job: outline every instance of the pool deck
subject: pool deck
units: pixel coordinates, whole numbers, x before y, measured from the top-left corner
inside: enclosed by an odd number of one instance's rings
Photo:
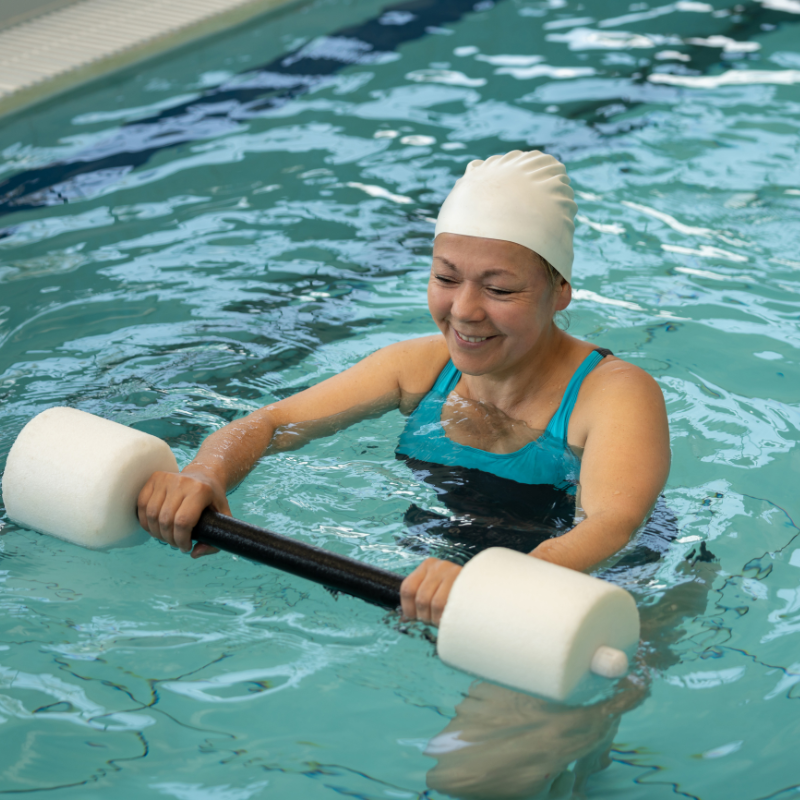
[[[199,38],[215,33],[297,0],[7,0],[0,5],[0,117],[43,101],[88,81],[98,78]]]

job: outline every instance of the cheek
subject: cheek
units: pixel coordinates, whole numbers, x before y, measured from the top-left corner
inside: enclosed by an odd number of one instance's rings
[[[525,341],[538,338],[546,324],[547,315],[545,311],[536,306],[526,304],[516,307],[504,309],[504,313],[495,316],[495,324],[502,328],[515,333],[521,340]]]
[[[438,288],[435,284],[429,282],[427,290],[427,295],[429,311],[435,319],[440,317],[445,313],[447,304],[442,292]]]

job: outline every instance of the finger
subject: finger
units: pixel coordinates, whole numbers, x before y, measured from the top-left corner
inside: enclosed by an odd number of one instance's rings
[[[174,486],[170,486],[167,490],[159,512],[158,521],[162,540],[173,546],[178,547],[179,545],[175,538],[174,519],[183,501],[183,495],[178,492]]]
[[[460,568],[455,565],[449,565],[453,568],[447,570],[432,600],[431,607],[431,611],[432,623],[438,627],[453,585],[460,572]]]
[[[153,492],[155,474],[148,479],[148,480],[140,492],[137,501],[137,515],[141,526],[145,531],[149,532],[146,510],[151,496]]]
[[[438,625],[449,595],[451,588],[462,568],[448,561],[436,560],[431,564],[425,577],[418,589],[415,600],[418,618],[430,624]]]
[[[425,576],[418,588],[415,597],[416,617],[422,621],[428,623],[432,622],[431,608],[432,602],[441,582],[441,570],[438,563],[430,566],[426,572]]]
[[[177,546],[179,546],[182,552],[187,553],[192,550],[192,531],[196,525],[206,505],[205,499],[195,494],[188,497],[184,497],[174,515],[173,524],[173,536]]]
[[[402,581],[400,591],[402,612],[405,617],[409,619],[414,619],[417,617],[415,600],[418,589],[425,577],[431,564],[436,559],[427,559]]]
[[[159,519],[160,513],[166,494],[166,488],[159,484],[155,486],[147,504],[145,515],[147,524],[145,528],[153,537],[163,541]]]
[[[410,620],[416,618],[415,594],[416,595],[415,571],[405,578],[401,584],[400,592],[401,610],[403,617]]]
[[[196,542],[190,556],[194,559],[219,552],[219,549],[204,543]]]
[[[214,502],[212,507],[219,513],[228,516],[233,516],[231,509],[227,500],[227,497],[223,496]]]

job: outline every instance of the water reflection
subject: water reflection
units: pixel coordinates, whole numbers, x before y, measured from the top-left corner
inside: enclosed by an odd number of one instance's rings
[[[640,703],[646,694],[644,687],[627,680],[623,688],[613,699],[585,707],[571,707],[537,698],[487,683],[474,683],[456,710],[456,716],[428,745],[425,754],[437,759],[438,764],[428,772],[427,781],[429,787],[452,797],[493,800],[504,798],[566,798],[583,789],[587,777],[610,764],[609,752],[619,725],[621,714]]]
[[[429,741],[424,753],[438,762],[427,774],[428,787],[449,796],[469,800],[553,799],[583,796],[589,777],[612,764],[611,750],[623,715],[639,706],[648,696],[653,674],[664,670],[681,660],[670,648],[682,635],[679,626],[683,619],[703,612],[708,593],[718,569],[707,550],[701,558],[696,552],[680,566],[685,582],[668,589],[654,606],[641,606],[642,640],[635,669],[615,687],[613,695],[588,705],[571,706],[546,700],[484,682],[474,682],[446,727]]]
[[[702,795],[714,767],[750,797],[776,796],[796,782],[791,733],[797,726],[798,567],[796,503],[798,276],[797,84],[797,14],[768,3],[676,3],[630,13],[630,1],[477,3],[422,0],[404,16],[377,14],[377,0],[325,1],[232,35],[230,42],[149,64],[104,92],[95,88],[7,124],[0,147],[9,228],[0,232],[0,401],[0,466],[22,423],[48,405],[73,404],[166,437],[184,464],[208,432],[255,407],[311,385],[389,342],[431,332],[423,292],[436,207],[468,160],[517,147],[546,149],[568,161],[580,204],[572,333],[612,349],[655,375],[667,396],[673,436],[674,476],[651,522],[605,576],[635,593],[648,629],[642,649],[641,681],[594,705],[570,710],[484,684],[461,697],[465,679],[441,666],[419,642],[385,632],[371,610],[227,557],[187,566],[157,545],[104,555],[76,552],[5,525],[3,663],[18,683],[1,685],[9,742],[4,780],[9,791],[29,791],[100,767],[131,796],[149,796],[154,771],[169,772],[172,787],[219,787],[232,780],[231,748],[275,765],[267,792],[302,798],[324,778],[347,796],[419,795],[425,767],[439,791],[478,797],[494,777],[489,796],[577,792],[609,758],[614,731],[638,753],[653,753],[683,792]],[[266,459],[231,500],[239,516],[390,569],[409,570],[423,553],[463,560],[490,542],[525,550],[574,523],[571,497],[535,497],[539,518],[498,486],[486,487],[490,509],[464,474],[426,475],[420,485],[392,453],[405,421],[394,412]],[[429,714],[458,704],[458,715],[407,770],[379,730],[432,735]],[[102,711],[145,716],[115,684],[149,704],[155,681],[187,685],[207,698],[163,690],[144,732],[99,728]],[[676,566],[705,540],[728,572],[706,612],[705,564]],[[319,664],[298,690],[264,691],[252,671],[291,668]],[[603,777],[609,797],[636,793],[621,766]],[[149,771],[106,759],[146,752]],[[277,628],[298,636],[279,648],[267,633]],[[301,640],[329,641],[337,647],[320,655]],[[253,614],[221,615],[235,603],[251,603]],[[698,607],[678,643],[670,632]],[[195,730],[204,713],[213,716],[213,730]],[[444,19],[456,7],[464,11],[457,25]],[[379,722],[358,726],[359,709]],[[680,725],[702,714],[714,724]]]

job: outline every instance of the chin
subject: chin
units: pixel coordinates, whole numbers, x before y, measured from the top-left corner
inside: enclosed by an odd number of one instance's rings
[[[451,352],[450,355],[454,365],[458,371],[465,375],[476,376],[480,376],[492,371],[490,365],[484,365],[476,363],[476,359],[462,353],[455,353]]]

